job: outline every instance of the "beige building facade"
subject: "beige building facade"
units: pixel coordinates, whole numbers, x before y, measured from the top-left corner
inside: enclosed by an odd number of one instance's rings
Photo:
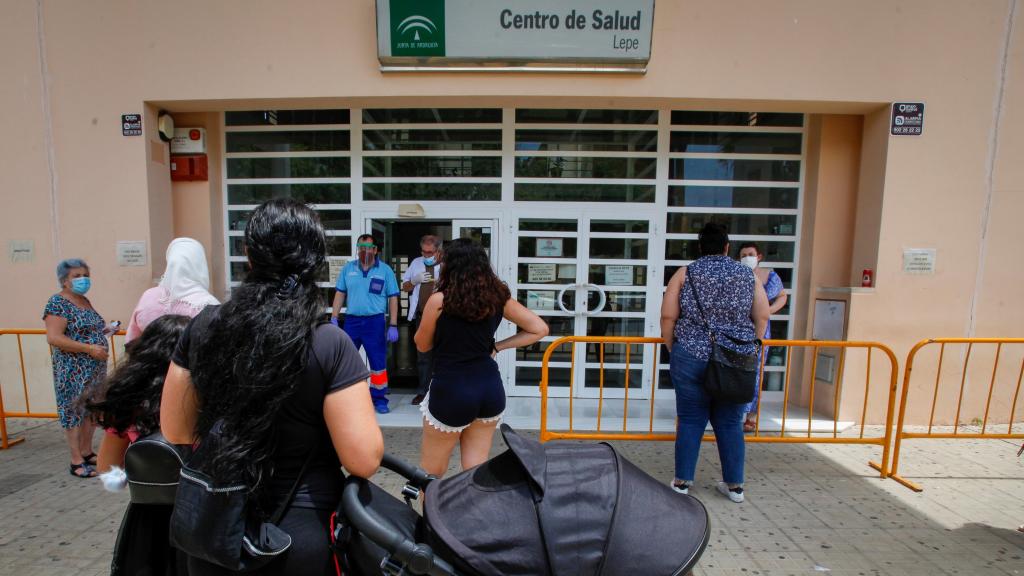
[[[708,217],[728,221],[735,239],[761,242],[792,297],[773,321],[778,338],[811,339],[820,300],[841,301],[843,338],[885,343],[903,360],[914,343],[928,337],[1024,337],[1020,252],[1024,195],[1024,28],[1017,0],[857,2],[657,0],[646,73],[492,72],[382,72],[378,61],[375,4],[372,0],[117,2],[14,0],[0,8],[0,99],[5,137],[0,142],[0,228],[7,254],[0,262],[4,285],[0,327],[40,329],[43,304],[56,289],[54,267],[61,258],[82,257],[93,267],[92,302],[107,319],[127,319],[138,297],[163,272],[163,250],[176,235],[197,238],[207,247],[215,293],[223,298],[245,272],[239,237],[248,210],[267,196],[292,195],[317,205],[332,236],[331,260],[338,265],[351,255],[357,234],[370,229],[391,236],[416,221],[488,239],[496,269],[520,298],[552,322],[552,334],[656,335],[661,292],[668,274],[694,257],[695,232]],[[1023,355],[1007,346],[1000,361],[998,393],[985,402],[993,355],[977,349],[967,374],[961,422],[982,415],[988,402],[994,419],[1007,421]],[[206,181],[171,182],[169,146],[156,133],[159,112],[170,113],[178,127],[205,127],[210,175]],[[536,396],[540,349],[502,359],[510,396]],[[841,397],[840,417],[859,422],[868,359],[850,355]],[[630,375],[638,397],[671,402],[671,385],[651,386],[659,370],[649,349],[632,356]],[[598,358],[581,346],[584,366],[569,380],[566,356],[556,365],[561,393],[593,398]],[[891,135],[893,102],[925,103],[922,135]],[[950,350],[946,359],[956,384],[940,393],[936,421],[952,422],[965,350]],[[887,369],[873,358],[869,422],[884,414]],[[809,360],[790,358],[794,399],[808,400]],[[118,263],[118,242],[143,242],[147,258],[141,266]],[[624,348],[605,358],[621,391],[626,372]],[[123,114],[142,114],[142,136],[122,135]],[[818,386],[819,411],[832,412],[829,377]],[[934,255],[931,266],[909,272],[904,260],[916,254]],[[765,385],[775,386],[787,367],[770,359]],[[929,404],[913,406],[911,421],[928,421]],[[873,287],[861,288],[864,269],[872,271]],[[329,297],[334,278],[326,273],[322,284]]]

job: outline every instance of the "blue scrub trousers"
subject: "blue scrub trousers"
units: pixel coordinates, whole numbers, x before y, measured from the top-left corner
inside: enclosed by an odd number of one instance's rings
[[[375,406],[388,406],[388,382],[386,369],[387,363],[386,318],[385,314],[368,316],[360,316],[346,315],[343,329],[351,339],[357,350],[362,347],[366,352],[371,372],[370,383],[370,390],[372,399]]]

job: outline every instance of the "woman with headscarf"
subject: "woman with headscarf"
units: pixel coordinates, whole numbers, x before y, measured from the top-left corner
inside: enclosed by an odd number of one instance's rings
[[[159,285],[144,292],[130,318],[126,333],[126,342],[133,340],[139,336],[150,322],[163,315],[172,314],[194,317],[206,306],[219,304],[218,300],[209,293],[210,281],[205,252],[201,243],[191,238],[183,237],[174,239],[168,246],[166,253],[167,266]]]

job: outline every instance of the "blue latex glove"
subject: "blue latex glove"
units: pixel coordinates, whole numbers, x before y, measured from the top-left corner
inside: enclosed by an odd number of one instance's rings
[[[336,317],[332,317],[330,321],[330,323],[336,326],[339,326],[339,319]]]
[[[386,339],[388,343],[393,343],[399,340],[399,334],[397,326],[390,326],[387,331]]]

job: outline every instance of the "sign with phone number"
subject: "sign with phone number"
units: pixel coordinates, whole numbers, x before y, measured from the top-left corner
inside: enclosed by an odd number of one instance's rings
[[[892,105],[891,126],[891,135],[921,135],[923,131],[924,102],[911,103],[905,102],[899,102]]]
[[[123,136],[135,136],[142,135],[142,116],[139,114],[121,114],[122,128],[122,132]]]

